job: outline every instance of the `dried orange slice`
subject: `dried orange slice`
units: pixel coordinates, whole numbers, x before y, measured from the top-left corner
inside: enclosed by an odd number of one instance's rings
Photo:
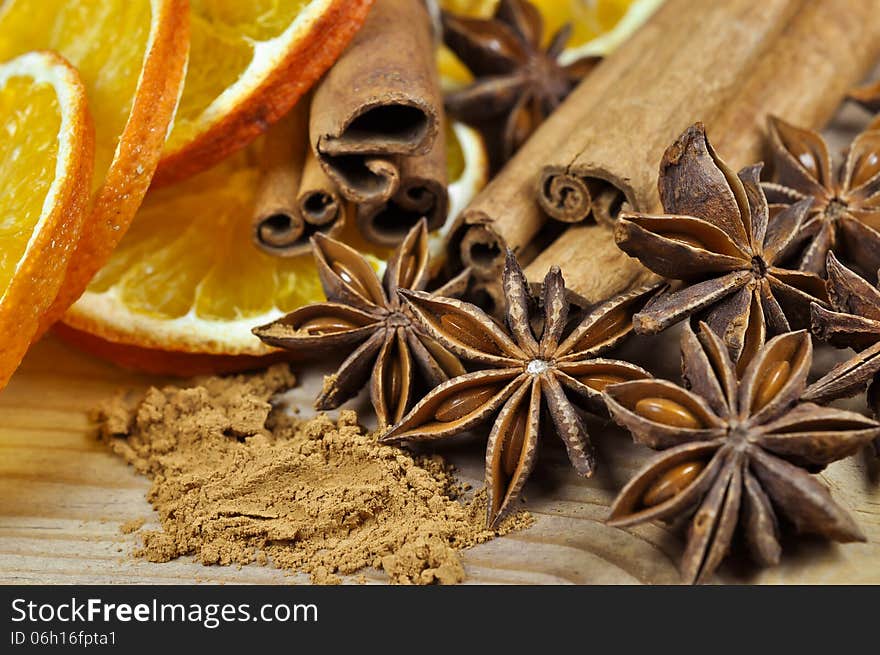
[[[4,386],[22,359],[43,315],[49,308],[59,289],[85,215],[94,158],[94,133],[88,113],[85,88],[75,70],[56,54],[37,52],[23,55],[0,66],[0,124],[3,128],[3,138],[0,142],[0,263],[0,389]]]
[[[206,169],[251,141],[290,109],[338,57],[364,21],[373,0],[297,0],[282,2],[243,0],[190,0],[192,36],[189,64],[183,93],[173,128],[155,178],[156,186],[173,182]]]
[[[71,2],[67,0],[6,0],[0,9],[0,61],[34,49],[52,49],[62,54],[80,73],[95,122],[95,172],[92,185],[92,204],[63,284],[54,303],[42,320],[42,329],[62,315],[66,308],[76,300],[119,242],[143,199],[157,164],[180,92],[189,44],[187,0],[103,0],[99,2]]]
[[[88,351],[129,367],[164,373],[184,373],[223,370],[253,366],[253,360],[237,360],[228,356],[263,356],[273,351],[251,334],[251,327],[271,321],[305,304],[324,298],[312,258],[310,254],[289,258],[272,257],[252,245],[250,221],[259,172],[255,155],[261,140],[213,168],[173,186],[151,191],[126,237],[80,299],[67,313],[58,334]],[[481,138],[472,129],[455,124],[447,137],[451,212],[458,212],[487,181],[487,158]],[[357,235],[355,221],[350,221],[340,238],[364,250],[368,247]],[[373,250],[371,260],[380,269],[384,252]],[[438,250],[441,233],[436,234],[433,248]]]

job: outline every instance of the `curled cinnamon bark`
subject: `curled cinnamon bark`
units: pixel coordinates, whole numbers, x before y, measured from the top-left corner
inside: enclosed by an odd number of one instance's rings
[[[445,138],[436,138],[430,152],[426,155],[400,158],[400,184],[393,196],[384,202],[360,204],[357,209],[356,219],[361,232],[367,240],[380,245],[392,246],[400,243],[409,230],[423,218],[427,220],[428,230],[439,229],[446,220],[448,205]]]
[[[342,227],[346,219],[347,205],[334,184],[321,167],[313,151],[308,147],[297,198],[297,209],[306,224],[314,226],[331,235],[337,233]]]
[[[554,242],[537,256],[525,269],[526,277],[532,285],[537,285],[552,266],[561,264],[564,269],[571,301],[583,307],[590,306],[609,297],[638,286],[656,284],[661,279],[622,251],[615,242],[613,231],[600,224],[582,223],[569,228]]]
[[[256,196],[252,225],[252,233],[256,245],[267,253],[283,257],[300,255],[310,250],[309,238],[319,232],[330,235],[338,233],[345,221],[346,206],[332,182],[323,171],[309,148],[307,135],[308,117],[308,102],[301,102],[291,112],[268,130],[260,154],[261,177]]]
[[[667,25],[664,39],[652,45],[650,57],[644,57],[638,66],[621,71],[617,82],[600,104],[594,103],[582,118],[583,128],[567,137],[544,168],[544,185],[538,191],[542,206],[554,216],[558,213],[546,191],[558,186],[557,178],[586,185],[604,182],[615,186],[636,210],[644,211],[654,207],[658,201],[655,167],[667,145],[691,123],[701,120],[709,125],[731,100],[738,98],[743,83],[802,5],[802,0],[780,0],[758,3],[742,0],[719,3],[700,3],[672,0],[658,10],[655,16]],[[672,11],[681,19],[671,24],[665,21]],[[614,63],[615,52],[600,67]],[[583,220],[591,208],[585,205],[586,212],[576,217]],[[621,52],[637,45],[627,44]]]
[[[806,3],[745,80],[735,102],[730,103],[710,128],[719,151],[737,166],[743,166],[762,160],[770,162],[767,151],[767,117],[772,114],[801,127],[820,128],[831,118],[853,85],[864,79],[880,56],[880,2],[873,0],[848,5],[845,12],[836,0],[819,0]]]
[[[832,0],[807,2],[754,67],[734,100],[728,104],[709,128],[721,154],[737,169],[765,158],[766,122],[768,114],[775,114],[803,126],[821,127],[832,116],[850,86],[865,75],[880,53],[880,23],[870,19],[871,12],[880,12],[880,2],[872,1],[846,12],[839,11],[839,5]],[[603,261],[599,254],[577,267],[563,267],[569,278],[569,287],[577,295],[602,298],[619,292],[623,281],[616,276],[607,276],[607,266],[591,263]],[[567,262],[570,253],[587,252],[594,248],[593,235],[587,231],[572,230],[543,252],[540,259],[545,265],[526,268],[531,281],[539,280],[547,268],[547,261]],[[646,271],[633,260],[627,260],[633,286],[643,282]],[[849,44],[845,49],[831,46],[842,42]]]
[[[413,0],[377,0],[367,20],[345,53],[329,72],[314,94],[309,132],[311,143],[323,168],[347,199],[360,203],[378,204],[389,200],[399,188],[401,158],[428,154],[439,133],[441,98],[434,58],[434,44],[430,19],[423,3]]]
[[[267,130],[260,154],[261,176],[256,198],[252,223],[252,233],[256,245],[270,254],[283,255],[300,254],[308,249],[308,238],[303,238],[305,234],[305,224],[297,208],[297,191],[299,187],[307,145],[307,103],[298,103],[291,112]]]
[[[551,173],[571,175],[579,180],[598,180],[616,188],[635,208],[650,207],[656,200],[656,166],[666,146],[688,125],[699,117],[709,121],[723,103],[731,98],[746,73],[801,5],[801,0],[771,0],[761,3],[739,0],[722,3],[694,3],[687,0],[667,0],[625,45],[609,55],[570,95],[463,214],[449,246],[473,267],[477,277],[496,277],[503,266],[505,247],[520,250],[540,232],[547,216],[537,201],[537,193],[575,187],[573,182],[554,184],[552,174],[542,180],[534,162],[544,162]],[[492,257],[472,258],[464,235],[475,226],[483,230],[480,251],[498,253]],[[560,203],[548,196],[546,206]],[[581,203],[588,212],[593,203]],[[575,217],[569,205],[569,220]],[[486,243],[487,232],[494,242]]]
[[[482,280],[473,282],[468,293],[468,298],[485,312],[489,315],[496,319],[502,320],[506,309],[506,302],[503,291],[503,288],[500,280]]]

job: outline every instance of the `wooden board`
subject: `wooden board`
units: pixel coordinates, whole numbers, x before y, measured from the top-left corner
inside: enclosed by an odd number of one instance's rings
[[[307,582],[305,575],[292,576],[268,567],[206,567],[184,558],[167,564],[151,564],[130,557],[138,537],[120,534],[121,523],[142,517],[155,524],[155,516],[144,497],[149,484],[96,441],[87,417],[88,410],[117,387],[144,387],[164,380],[131,374],[88,357],[49,337],[33,349],[7,389],[0,396],[0,583],[278,583]],[[624,530],[611,529],[603,524],[612,496],[649,453],[633,445],[627,436],[609,426],[594,422],[590,429],[599,448],[601,465],[595,478],[585,481],[574,476],[558,443],[547,443],[526,492],[527,506],[538,519],[532,528],[471,549],[464,557],[470,583],[678,583],[677,560],[681,547],[680,534],[655,524]],[[839,546],[812,539],[787,539],[781,566],[760,572],[736,556],[718,575],[723,582],[880,583],[880,495],[877,462],[866,455],[831,466],[822,476],[838,501],[851,509],[869,538],[869,543]],[[483,443],[472,443],[444,451],[470,483],[480,484]],[[675,343],[668,338],[657,344],[675,358]],[[366,572],[369,581],[384,581],[382,572]]]
[[[121,523],[142,517],[155,527],[155,516],[145,498],[149,484],[96,441],[87,417],[88,410],[118,387],[146,387],[166,380],[128,373],[78,352],[50,337],[34,347],[0,398],[0,583],[307,583],[305,575],[292,576],[268,567],[205,567],[186,559],[156,565],[131,558],[138,537],[120,534]],[[677,562],[682,548],[681,534],[660,525],[645,525],[621,531],[603,525],[613,496],[652,451],[634,445],[626,434],[597,421],[589,426],[601,460],[595,477],[586,481],[575,476],[557,439],[551,437],[542,447],[540,460],[525,490],[526,506],[538,518],[534,527],[468,550],[464,556],[469,583],[633,583],[678,584]],[[785,537],[781,565],[760,571],[736,553],[720,570],[716,581],[730,583],[880,583],[880,461],[867,451],[831,466],[821,476],[838,502],[851,511],[867,536],[867,544],[834,545],[815,538]],[[678,379],[678,343],[674,333],[628,346],[628,355],[662,378]],[[458,467],[463,480],[481,486],[484,441],[441,451]],[[848,106],[826,133],[836,155],[865,123],[865,114]],[[819,349],[817,369],[827,371],[840,355],[826,348]],[[308,407],[316,380],[293,392],[297,405]],[[382,572],[367,571],[369,581],[385,581]]]

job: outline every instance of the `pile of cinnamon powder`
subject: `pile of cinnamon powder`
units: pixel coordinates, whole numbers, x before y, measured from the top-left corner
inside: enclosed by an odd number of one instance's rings
[[[338,574],[350,574],[370,565],[384,570],[395,583],[457,583],[465,577],[458,551],[532,523],[527,513],[510,517],[497,532],[485,530],[485,495],[481,492],[465,502],[449,467],[440,457],[419,457],[397,447],[381,445],[359,426],[354,412],[342,411],[337,422],[323,416],[299,421],[275,410],[269,400],[296,383],[288,368],[282,364],[260,374],[199,379],[194,387],[151,389],[139,399],[119,395],[97,412],[101,435],[117,454],[154,481],[147,497],[159,515],[162,531],[142,531],[143,546],[136,554],[157,563],[190,554],[204,564],[244,564],[255,562],[308,573],[315,583],[339,583]]]

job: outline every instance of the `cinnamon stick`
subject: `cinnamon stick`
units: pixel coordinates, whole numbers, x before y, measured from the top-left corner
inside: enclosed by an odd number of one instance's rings
[[[347,199],[360,203],[379,204],[392,197],[400,184],[400,158],[428,154],[439,133],[441,98],[434,56],[434,43],[430,18],[423,2],[416,0],[377,0],[364,25],[341,58],[329,71],[314,95],[309,131],[311,143],[323,168]]]
[[[792,124],[813,129],[821,128],[830,120],[849,91],[867,75],[880,56],[880,1],[876,0],[848,3],[844,8],[837,0],[815,0],[806,3],[772,47],[749,75],[735,101],[729,105],[717,120],[707,125],[713,145],[726,161],[738,168],[767,159],[766,143],[767,115],[775,115]]]
[[[346,219],[347,205],[335,185],[320,165],[313,151],[308,146],[296,203],[297,210],[307,225],[313,226],[328,234],[336,234],[343,226]]]
[[[500,278],[491,280],[477,280],[472,283],[468,291],[467,297],[472,302],[478,306],[491,316],[502,321],[506,307],[506,302]]]
[[[720,3],[697,3],[671,0],[657,13],[674,10],[681,19],[638,65],[623,74],[605,100],[588,111],[584,125],[550,161],[545,163],[538,193],[544,207],[552,207],[542,190],[550,188],[555,177],[592,182],[604,181],[617,188],[636,211],[646,211],[658,203],[657,164],[666,148],[686,128],[698,120],[710,125],[729,102],[738,97],[743,83],[804,3],[800,0],[780,0],[776,2],[755,2],[751,0],[732,0]]]
[[[880,55],[880,22],[875,18],[880,10],[880,0],[855,4],[842,11],[837,0],[814,0],[805,4],[748,74],[736,98],[726,105],[715,121],[708,124],[709,135],[719,155],[736,168],[760,161],[764,147],[767,115],[775,114],[792,123],[812,128],[820,128],[831,117],[850,87],[864,76]],[[643,282],[648,272],[635,260],[624,258],[615,264],[607,251],[613,245],[609,231],[600,225],[570,228],[532,262],[525,270],[528,280],[539,282],[552,263],[562,263],[568,287],[581,300],[592,303]],[[659,211],[659,200],[642,211]]]
[[[612,230],[605,225],[585,222],[569,227],[553,244],[538,255],[524,270],[527,280],[534,285],[540,285],[548,270],[554,265],[561,266],[571,301],[583,307],[587,307],[635,287],[659,282],[660,278],[618,248]]]
[[[308,249],[308,240],[303,238],[305,231],[305,223],[297,208],[297,192],[299,188],[307,147],[307,103],[300,102],[288,114],[269,128],[266,132],[260,154],[260,180],[257,192],[252,222],[252,235],[257,246],[268,253],[285,256],[299,254]]]
[[[649,206],[656,197],[657,165],[664,149],[684,128],[698,118],[709,122],[735,93],[738,84],[802,4],[802,0],[731,0],[724,2],[694,2],[690,0],[667,0],[635,35],[600,64],[539,129],[497,177],[464,212],[450,244],[479,277],[494,277],[501,270],[505,246],[518,250],[534,238],[547,218],[535,199],[536,188],[564,194],[552,176],[574,174],[578,179],[596,178],[616,187],[637,208]],[[549,173],[542,178],[539,164],[549,163]],[[590,203],[585,203],[582,215],[589,211]]]
[[[446,141],[442,136],[436,139],[431,150],[427,155],[400,158],[400,184],[393,196],[385,202],[358,204],[356,219],[361,232],[368,241],[379,245],[396,246],[422,217],[426,218],[429,230],[439,229],[446,220],[449,203],[448,199],[446,165]]]

